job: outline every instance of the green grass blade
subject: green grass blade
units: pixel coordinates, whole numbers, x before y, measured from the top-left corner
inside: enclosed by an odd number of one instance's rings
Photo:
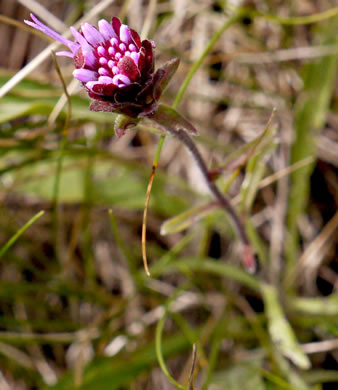
[[[18,239],[22,234],[40,218],[45,212],[43,210],[39,212],[34,216],[21,228],[16,232],[0,250],[0,259],[8,250]]]
[[[172,273],[178,270],[184,273],[199,272],[212,274],[232,280],[236,281],[250,288],[255,291],[260,291],[260,282],[256,277],[233,265],[222,262],[215,261],[208,258],[196,257],[183,257],[167,264],[163,264],[160,268],[155,265],[151,268],[151,273],[153,277],[157,277],[161,275]]]
[[[268,327],[271,338],[274,343],[276,348],[280,351],[280,353],[291,360],[294,364],[303,369],[310,369],[310,361],[307,356],[302,350],[297,341],[295,334],[286,317],[280,304],[277,290],[273,286],[263,283],[262,290],[266,313],[268,318]]]
[[[166,317],[167,309],[164,314],[158,323],[156,329],[155,339],[156,343],[156,353],[159,364],[163,372],[170,382],[179,389],[182,390],[187,390],[187,388],[183,386],[175,380],[175,378],[170,374],[166,365],[165,362],[162,349],[162,345],[163,329]]]
[[[322,316],[338,316],[338,295],[334,294],[328,297],[315,297],[311,298],[303,297],[294,297],[288,300],[290,303],[292,309],[296,311],[304,314]]]

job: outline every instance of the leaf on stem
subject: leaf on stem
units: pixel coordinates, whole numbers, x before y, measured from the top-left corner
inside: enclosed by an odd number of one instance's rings
[[[161,95],[165,90],[170,81],[176,72],[178,68],[180,62],[179,58],[175,58],[171,60],[170,60],[163,65],[162,67],[157,70],[155,75],[154,78],[158,78],[158,80],[156,80],[156,83],[154,88],[154,92],[155,98],[158,93]]]

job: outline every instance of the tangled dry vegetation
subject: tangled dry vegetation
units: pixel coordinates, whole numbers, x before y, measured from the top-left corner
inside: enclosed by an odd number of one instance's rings
[[[335,0],[267,1],[159,0],[73,1],[0,0],[0,151],[0,229],[0,390],[23,390],[43,388],[68,389],[175,389],[274,389],[327,390],[336,388],[338,352],[337,239],[338,91],[337,84],[338,42],[337,37],[338,15]],[[81,18],[94,24],[100,18],[120,17],[144,37],[157,40],[156,59],[158,65],[177,55],[182,62],[163,99],[171,105],[184,80],[229,16],[239,13],[239,5],[247,11],[215,41],[188,86],[178,110],[200,130],[195,140],[210,168],[220,173],[217,183],[233,201],[244,222],[259,263],[258,273],[250,275],[241,267],[241,246],[225,214],[217,209],[192,158],[175,138],[166,137],[150,198],[147,229],[147,250],[152,278],[145,276],[140,245],[145,195],[159,136],[144,129],[130,130],[118,141],[113,135],[113,115],[89,112],[89,100],[72,76],[73,65],[66,58],[58,62],[72,98],[70,120],[65,130],[69,107],[46,41],[21,23],[32,11],[55,30],[63,32]],[[35,216],[26,230],[19,230]],[[276,113],[267,127],[273,108]]]

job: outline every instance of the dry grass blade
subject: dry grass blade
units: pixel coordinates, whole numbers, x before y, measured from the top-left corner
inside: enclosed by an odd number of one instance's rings
[[[194,377],[194,373],[197,359],[197,347],[195,343],[193,346],[192,356],[192,360],[191,369],[189,377],[189,385],[188,389],[191,390],[195,389],[194,388],[193,381]]]
[[[338,212],[336,212],[332,219],[328,222],[321,232],[311,243],[304,251],[299,259],[297,266],[297,270],[295,278],[302,278],[302,276],[306,279],[310,279],[314,278],[316,273],[318,270],[325,255],[325,245],[332,237],[337,231],[338,223]],[[290,283],[292,282],[290,279]]]

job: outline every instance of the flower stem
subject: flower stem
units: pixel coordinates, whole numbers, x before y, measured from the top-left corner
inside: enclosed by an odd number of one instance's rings
[[[180,129],[181,130],[176,131],[167,127],[167,131],[180,140],[191,153],[201,172],[202,173],[210,191],[223,208],[229,215],[238,232],[241,241],[244,247],[243,263],[247,270],[251,272],[255,272],[255,261],[251,251],[250,243],[244,227],[230,201],[224,196],[215,183],[210,177],[207,166],[194,142],[186,132]]]

